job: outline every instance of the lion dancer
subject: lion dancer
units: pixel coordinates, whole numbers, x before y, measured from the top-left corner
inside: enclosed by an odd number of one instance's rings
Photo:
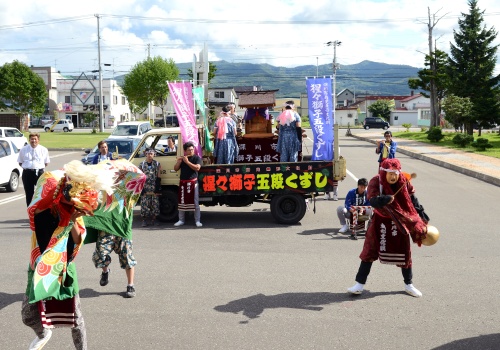
[[[30,261],[28,268],[28,281],[21,312],[23,323],[34,330],[36,337],[30,345],[29,349],[41,349],[48,341],[52,334],[51,329],[57,327],[71,327],[73,342],[76,349],[87,349],[86,330],[80,306],[79,289],[74,261],[87,233],[81,216],[92,215],[98,204],[98,195],[101,190],[111,192],[114,179],[114,174],[107,175],[76,160],[65,165],[64,170],[43,173],[37,183],[33,200],[28,208],[28,213],[32,232]]]
[[[401,268],[405,286],[405,291],[412,296],[421,298],[422,294],[412,283],[412,266],[410,238],[420,246],[427,233],[426,222],[419,216],[413,204],[415,190],[407,177],[402,176],[401,165],[398,159],[385,159],[381,164],[378,175],[372,178],[369,183],[367,194],[370,204],[374,209],[374,214],[366,235],[363,249],[360,255],[361,263],[356,278],[356,284],[348,289],[348,293],[357,294],[362,293],[373,262],[378,259],[381,263],[395,265]]]

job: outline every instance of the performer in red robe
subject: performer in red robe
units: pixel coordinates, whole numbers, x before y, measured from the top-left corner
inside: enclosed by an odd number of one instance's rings
[[[361,294],[363,290],[373,262],[378,259],[384,264],[392,264],[401,268],[407,293],[415,297],[421,297],[422,293],[412,285],[412,265],[410,239],[420,246],[422,241],[426,236],[427,228],[426,223],[418,214],[412,202],[412,198],[415,191],[408,178],[401,174],[401,165],[398,159],[384,159],[381,164],[378,175],[372,178],[368,186],[367,195],[374,212],[370,225],[367,231],[363,249],[360,255],[361,263],[356,278],[356,284],[348,289],[348,293]]]

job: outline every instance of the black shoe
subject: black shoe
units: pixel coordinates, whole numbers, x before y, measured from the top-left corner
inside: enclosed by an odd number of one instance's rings
[[[357,235],[351,235],[350,238],[352,240],[358,240]]]
[[[109,276],[110,270],[109,268],[107,272],[102,272],[100,280],[100,284],[101,286],[105,286],[107,285],[109,281]]]
[[[125,297],[130,298],[134,297],[136,296],[136,292],[134,286],[127,286],[127,291],[126,289]]]

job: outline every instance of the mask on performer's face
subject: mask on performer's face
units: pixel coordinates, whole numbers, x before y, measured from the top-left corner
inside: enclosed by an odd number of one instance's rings
[[[392,185],[393,184],[397,183],[399,178],[399,172],[386,172],[386,179],[388,183]]]

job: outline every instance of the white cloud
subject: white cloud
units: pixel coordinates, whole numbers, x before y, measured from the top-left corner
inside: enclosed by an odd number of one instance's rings
[[[461,12],[468,13],[467,0],[429,0],[423,3],[407,0],[354,0],[350,1],[330,0],[305,1],[301,0],[255,0],[251,2],[180,0],[106,0],[90,0],[83,2],[57,0],[44,3],[32,0],[19,0],[2,3],[0,10],[0,64],[16,59],[31,65],[54,65],[63,72],[71,73],[94,70],[97,64],[97,13],[101,15],[100,22],[102,43],[101,60],[115,64],[114,71],[123,73],[136,63],[146,58],[149,50],[150,54],[171,58],[178,62],[190,62],[194,54],[198,55],[204,44],[208,45],[210,61],[221,59],[236,62],[267,63],[280,66],[331,64],[333,57],[333,48],[325,45],[327,41],[340,40],[343,44],[337,48],[337,60],[341,65],[352,64],[365,60],[422,67],[428,47],[427,19],[428,9],[440,19],[433,32],[438,48],[448,51]],[[478,5],[481,10],[486,10],[485,25],[489,28],[497,22],[500,15],[500,4],[495,0],[479,0]],[[44,20],[45,25],[30,25]],[[290,24],[271,22],[289,20]],[[500,44],[499,37],[494,44]]]

